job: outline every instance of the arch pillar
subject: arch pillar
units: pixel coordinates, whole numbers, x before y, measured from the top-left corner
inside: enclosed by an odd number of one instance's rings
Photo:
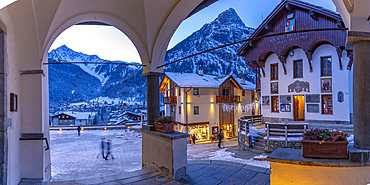
[[[354,62],[353,69],[353,112],[354,144],[355,148],[361,149],[365,149],[370,150],[370,114],[369,116],[370,108],[370,82],[370,72],[369,74],[370,66],[370,55],[369,51],[370,45],[370,33],[366,32],[356,32],[350,31],[348,34],[348,42],[347,44],[353,46],[353,58]]]

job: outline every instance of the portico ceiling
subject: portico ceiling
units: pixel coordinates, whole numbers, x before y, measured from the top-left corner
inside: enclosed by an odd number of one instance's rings
[[[4,22],[10,32],[15,35],[20,61],[22,61],[21,68],[25,70],[42,68],[41,61],[46,61],[48,50],[57,36],[70,26],[84,22],[99,22],[114,26],[126,34],[131,40],[136,47],[142,60],[144,73],[153,72],[161,72],[161,69],[156,69],[157,66],[163,64],[166,50],[169,42],[174,32],[181,23],[203,0],[162,0],[158,1],[148,0],[84,0],[19,0],[0,10],[0,19]]]

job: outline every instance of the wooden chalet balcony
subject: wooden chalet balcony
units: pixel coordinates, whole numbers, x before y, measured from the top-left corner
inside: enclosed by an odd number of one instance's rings
[[[240,96],[216,96],[216,103],[237,103],[241,102],[240,100]]]
[[[164,97],[163,100],[164,104],[170,104],[174,105],[177,104],[177,96],[173,96],[169,97]]]

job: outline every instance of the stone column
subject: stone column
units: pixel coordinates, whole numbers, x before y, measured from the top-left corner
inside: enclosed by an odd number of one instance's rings
[[[2,32],[1,27],[0,30],[0,103],[0,158],[0,184],[7,184],[7,173],[8,159],[7,161],[8,155],[8,150],[7,145],[8,141],[7,137],[7,133],[6,131],[10,123],[9,124],[10,119],[8,117],[8,103],[7,98],[8,94],[7,89],[7,71],[8,73],[7,66],[8,66],[7,61],[7,51],[6,53],[7,48],[6,45],[7,41],[7,37],[5,32]]]
[[[355,138],[354,144],[355,148],[362,149],[370,149],[370,72],[370,40],[361,40],[353,43],[354,62],[353,71],[353,116],[354,140]]]
[[[160,112],[159,87],[159,77],[163,75],[163,73],[157,73],[151,72],[149,73],[141,75],[144,77],[147,77],[147,125],[154,125],[154,119],[160,116]]]

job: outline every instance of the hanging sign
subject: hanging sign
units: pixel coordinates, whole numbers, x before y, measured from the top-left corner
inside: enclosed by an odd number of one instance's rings
[[[285,32],[288,32],[296,30],[295,29],[295,19],[291,19],[293,20],[288,20],[286,23],[285,28]]]

